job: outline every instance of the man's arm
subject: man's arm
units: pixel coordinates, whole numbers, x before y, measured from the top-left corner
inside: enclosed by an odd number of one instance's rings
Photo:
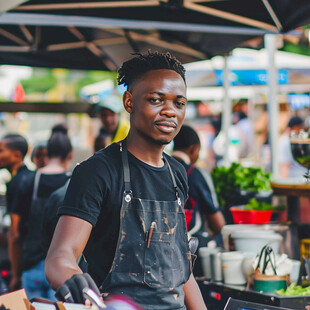
[[[10,213],[11,220],[11,224],[8,233],[8,250],[11,266],[12,277],[9,286],[9,291],[13,291],[21,288],[21,268],[20,263],[21,265],[22,249],[22,244],[19,237],[19,229],[20,217],[18,214]]]
[[[191,274],[189,279],[185,284],[183,288],[185,296],[185,301],[186,309],[189,310],[207,310],[206,306],[204,302],[198,285],[193,275],[194,274]]]
[[[223,215],[221,211],[220,210],[215,213],[206,215],[207,221],[211,229],[214,234],[217,234],[221,232],[221,230],[226,223]]]
[[[84,250],[92,229],[92,225],[87,221],[71,216],[62,215],[57,224],[49,250],[45,262],[45,271],[46,277],[51,287],[55,290],[62,285],[65,281],[69,279],[75,274],[81,274],[82,272],[77,263],[77,260]]]

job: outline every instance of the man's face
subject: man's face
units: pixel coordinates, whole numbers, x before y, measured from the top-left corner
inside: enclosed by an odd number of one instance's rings
[[[104,108],[100,110],[100,118],[104,129],[110,134],[114,134],[116,131],[118,127],[119,119],[119,114],[113,112],[113,111]]]
[[[169,144],[179,131],[184,119],[187,101],[186,96],[186,86],[184,81],[180,75],[172,70],[160,69],[150,71],[145,74],[137,81],[133,85],[131,92],[133,101],[130,122],[131,120],[131,131],[143,138],[161,145]]]
[[[47,153],[47,149],[45,148],[38,148],[35,152],[32,159],[33,163],[36,165],[37,169],[44,167],[47,165],[48,161]]]
[[[6,146],[5,140],[1,140],[3,141],[0,141],[0,169],[5,168],[9,170],[14,165],[15,161],[15,152],[17,152],[10,149]]]

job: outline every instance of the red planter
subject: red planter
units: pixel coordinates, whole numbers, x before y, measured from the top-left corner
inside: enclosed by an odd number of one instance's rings
[[[232,213],[233,219],[235,224],[265,224],[270,222],[271,216],[273,210],[244,210],[242,205],[242,207],[231,207],[230,210]]]

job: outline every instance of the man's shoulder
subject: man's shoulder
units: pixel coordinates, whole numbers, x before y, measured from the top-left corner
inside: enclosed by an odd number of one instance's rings
[[[104,166],[119,165],[121,157],[120,154],[119,146],[117,143],[113,143],[107,147],[98,151],[90,157],[87,159],[78,164],[78,166],[83,167],[91,168],[92,167],[98,168],[102,166]]]
[[[30,170],[25,164],[24,166],[20,167],[17,172],[15,176],[12,179],[13,183],[14,181],[18,182],[20,181],[22,182],[27,181],[32,182],[34,178],[35,175],[35,171]]]

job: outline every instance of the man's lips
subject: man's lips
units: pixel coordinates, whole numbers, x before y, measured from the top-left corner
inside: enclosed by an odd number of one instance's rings
[[[174,131],[177,126],[177,124],[173,121],[157,121],[156,123],[155,121],[155,126],[161,131],[166,133],[170,133],[170,132]]]

